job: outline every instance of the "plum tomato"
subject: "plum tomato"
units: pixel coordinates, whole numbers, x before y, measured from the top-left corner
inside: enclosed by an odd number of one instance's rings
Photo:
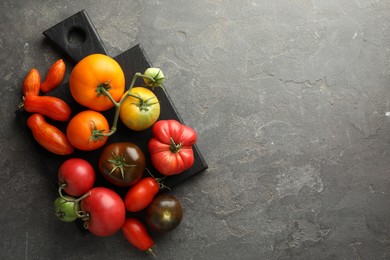
[[[155,196],[160,190],[160,186],[158,182],[155,178],[151,177],[147,177],[142,179],[133,186],[128,190],[125,196],[125,206],[127,211],[133,212],[137,212],[142,210],[146,208],[152,201]]]
[[[159,101],[155,95],[152,91],[146,88],[142,87],[135,87],[130,90],[131,96],[126,97],[126,99],[122,101],[120,108],[120,119],[129,129],[137,131],[141,131],[146,129],[152,126],[156,122],[159,117],[160,113],[160,106]],[[126,92],[122,97],[122,100],[127,94]]]
[[[80,214],[84,215],[83,219],[84,221],[84,227],[87,229],[93,234],[97,236],[103,237],[112,235],[121,229],[122,225],[124,224],[126,213],[125,207],[122,198],[114,191],[104,187],[94,187],[86,194],[88,194],[85,198],[81,200],[80,205],[81,210]]]
[[[121,229],[123,234],[130,244],[142,251],[145,251],[150,254],[154,255],[152,247],[153,247],[154,243],[152,239],[148,233],[143,223],[137,219],[133,218],[127,218],[124,223]]]
[[[60,187],[60,190],[64,190],[68,195],[75,196],[80,196],[88,192],[93,186],[96,178],[94,169],[91,164],[87,161],[83,159],[79,158],[71,158],[63,162],[60,167],[58,171],[58,179]]]
[[[107,141],[108,137],[101,134],[109,133],[109,125],[107,119],[101,113],[91,110],[85,110],[75,115],[69,122],[66,131],[69,142],[76,148],[80,150],[86,151],[90,151],[95,150],[103,146]]]
[[[149,226],[154,230],[158,232],[163,233],[174,230],[181,222],[183,216],[183,212],[181,204],[179,200],[175,196],[167,194],[161,194],[156,196],[148,207],[146,213],[146,221]]]
[[[133,185],[141,179],[143,175],[145,168],[145,157],[143,152],[136,144],[129,142],[116,142],[107,145],[103,150],[99,158],[98,165],[100,174],[108,181],[113,184],[117,186],[123,187],[127,187]]]

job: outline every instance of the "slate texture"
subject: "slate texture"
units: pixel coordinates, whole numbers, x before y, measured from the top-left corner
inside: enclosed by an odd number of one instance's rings
[[[109,238],[98,238],[80,231],[79,225],[61,223],[55,218],[52,208],[56,190],[34,150],[30,135],[17,119],[14,112],[21,100],[21,82],[30,69],[36,66],[44,76],[48,66],[62,55],[44,39],[43,31],[82,9],[87,11],[110,54],[114,56],[139,43],[143,46],[151,62],[162,69],[167,77],[167,90],[185,122],[196,129],[199,136],[198,146],[209,166],[207,171],[187,181],[170,192],[182,201],[185,214],[182,224],[173,232],[163,235],[154,234],[158,259],[390,259],[390,0],[257,0],[228,1],[224,0],[192,1],[169,0],[165,1],[88,0],[84,1],[3,0],[0,4],[1,87],[2,91],[0,140],[1,144],[0,204],[0,259],[145,259],[149,257],[129,246],[120,232]]]

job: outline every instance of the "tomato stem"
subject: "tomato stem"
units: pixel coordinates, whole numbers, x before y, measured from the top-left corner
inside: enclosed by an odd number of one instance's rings
[[[170,147],[170,151],[173,153],[177,153],[180,149],[182,146],[182,144],[181,143],[177,144],[176,143],[173,139],[174,138],[170,137],[171,144]]]

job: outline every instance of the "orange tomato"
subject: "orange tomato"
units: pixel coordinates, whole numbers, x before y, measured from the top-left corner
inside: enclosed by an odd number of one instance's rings
[[[69,122],[67,129],[67,136],[70,143],[76,148],[80,150],[86,151],[90,151],[95,150],[103,146],[107,142],[108,137],[100,134],[109,132],[109,125],[107,119],[100,113],[95,111],[89,110],[85,110],[75,115]]]
[[[116,102],[120,100],[125,88],[125,79],[123,71],[119,64],[109,56],[101,54],[93,54],[84,58],[76,64],[71,73],[69,82],[71,94],[78,103],[93,110],[100,111],[106,111],[114,106],[111,100],[101,92],[101,87],[107,90]]]

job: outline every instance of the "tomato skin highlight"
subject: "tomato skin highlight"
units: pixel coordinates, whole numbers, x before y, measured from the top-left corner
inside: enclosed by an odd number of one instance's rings
[[[160,120],[153,125],[152,130],[153,137],[150,140],[148,144],[148,148],[153,166],[162,174],[167,176],[179,174],[188,169],[191,168],[194,162],[194,157],[192,145],[196,144],[197,137],[196,132],[191,127],[183,125],[175,120]]]
[[[115,101],[118,102],[123,94],[125,87],[125,77],[122,69],[118,63],[112,58],[106,55],[100,54],[91,54],[78,62],[71,72],[69,83],[71,94],[78,103],[95,111],[105,111],[113,107],[115,105],[106,96],[97,92],[99,85],[107,85],[105,87]]]
[[[103,146],[107,142],[108,136],[101,136],[95,140],[93,137],[93,131],[99,131],[103,133],[109,132],[109,125],[107,119],[100,113],[95,111],[89,110],[85,110],[77,114],[69,121],[66,132],[67,132],[67,136],[71,144],[76,148],[80,150],[86,151],[90,151],[95,150]]]
[[[131,94],[138,96],[143,100],[130,96],[127,97],[122,103],[120,109],[120,118],[123,123],[130,129],[137,131],[141,131],[146,129],[152,126],[158,119],[160,115],[160,106],[159,101],[154,93],[150,90],[146,88],[142,87],[135,87],[130,90]],[[126,93],[122,96],[122,100],[125,97]]]
[[[99,171],[102,176],[108,181],[113,184],[120,187],[128,187],[138,182],[142,177],[144,173],[146,163],[144,154],[142,150],[135,144],[130,142],[116,142],[108,145],[104,148],[100,155],[98,163]]]
[[[132,218],[127,218],[124,223],[121,230],[123,234],[130,244],[142,251],[146,251],[150,253],[152,253],[152,248],[154,244],[154,243],[152,239],[148,233],[144,225],[138,219]]]
[[[44,93],[47,93],[54,89],[58,87],[63,80],[64,76],[65,76],[66,66],[63,60],[59,59],[51,66],[44,81],[40,86],[40,90]]]
[[[84,222],[84,226],[93,234],[97,236],[103,237],[112,235],[116,233],[123,225],[125,218],[126,213],[123,201],[121,197],[117,193],[110,189],[103,187],[94,187],[88,192],[89,196],[81,200],[80,207],[83,212],[87,213],[88,217]]]
[[[74,148],[69,142],[65,134],[56,127],[52,125],[47,123],[43,115],[37,113],[30,116],[27,121],[27,126],[31,129],[34,139],[42,146],[49,151],[56,154],[61,155],[69,155],[74,152]]]
[[[155,178],[151,177],[147,177],[142,179],[129,189],[126,194],[124,199],[125,203],[126,210],[132,212],[136,212],[140,211],[144,209],[151,203],[153,199],[160,189],[159,185]]]
[[[34,113],[38,113],[48,117],[54,120],[61,121],[65,121],[69,120],[72,110],[66,102],[59,98],[51,96],[26,95],[24,102],[24,108],[27,112]]]
[[[60,167],[58,171],[58,180],[61,185],[66,185],[62,188],[68,195],[75,196],[81,196],[88,192],[93,186],[95,182],[96,177],[95,176],[95,172],[93,168],[89,162],[83,159],[79,158],[71,158],[63,162]]]
[[[37,69],[36,68],[32,68],[34,69],[31,69],[27,76],[25,77],[22,88],[24,97],[28,96],[29,95],[35,95],[35,96],[39,95],[40,90],[41,78],[39,73]]]

